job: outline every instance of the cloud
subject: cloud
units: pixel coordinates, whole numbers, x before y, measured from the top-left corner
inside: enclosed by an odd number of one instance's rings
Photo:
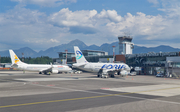
[[[65,27],[69,28],[69,31],[72,33],[76,33],[91,34],[96,33],[95,23],[94,16],[96,16],[97,12],[96,10],[92,10],[88,11],[89,10],[76,11],[74,12],[70,11],[68,8],[64,8],[60,10],[60,11],[49,16],[48,19],[49,23],[55,26],[62,27],[60,28]]]
[[[156,43],[160,42],[163,43],[163,41],[176,39],[178,34],[179,35],[177,30],[180,26],[176,25],[180,23],[175,23],[175,20],[169,16],[156,15],[156,16],[150,15],[146,15],[146,14],[141,12],[137,12],[135,16],[130,13],[126,13],[128,14],[123,17],[122,16],[117,14],[117,11],[113,10],[104,10],[104,9],[100,12],[98,14],[96,10],[91,10],[71,11],[67,8],[63,8],[65,9],[62,9],[58,12],[53,14],[48,17],[48,20],[52,25],[57,26],[61,28],[65,27],[69,28],[69,32],[72,34],[82,33],[82,35],[92,34],[91,38],[98,38],[107,42],[113,41],[116,40],[119,35],[124,35],[124,32],[130,32],[134,38],[135,39],[139,39],[144,40],[147,42],[146,40],[153,43],[155,41],[151,41],[149,40],[154,40],[158,41]],[[176,29],[172,28],[174,27],[178,28]],[[86,37],[90,37],[88,36],[83,36]]]
[[[48,19],[49,23],[50,23],[55,26],[62,27],[68,27],[70,32],[73,33],[74,33],[93,34],[99,32],[98,27],[101,27],[100,29],[105,29],[101,26],[105,26],[108,22],[113,22],[117,23],[121,21],[122,21],[122,17],[120,15],[119,16],[115,10],[107,10],[107,11],[103,9],[100,13],[96,13],[98,12],[95,10],[87,10],[75,11],[73,12],[68,9],[69,8],[64,8],[60,10],[60,11],[49,16]]]
[[[88,11],[88,10],[75,11],[75,12],[70,11],[68,8],[64,8],[62,9],[58,12],[51,15],[50,16],[48,19],[49,19],[49,21],[60,26],[75,26],[79,25],[84,26],[93,26],[93,20],[92,22],[93,17],[97,14],[97,11],[95,10]]]
[[[119,22],[123,19],[122,18],[120,15],[119,16],[115,10],[107,10],[107,11],[103,9],[100,13],[101,14],[96,15],[99,17],[97,18],[108,19],[113,22]]]
[[[47,19],[47,18],[46,14],[43,13],[36,10],[32,10],[28,9],[25,8],[20,5],[19,5],[14,8],[15,9],[10,10],[5,13],[1,13],[0,16],[0,41],[0,45],[6,44],[9,45],[9,48],[14,49],[27,46],[35,49],[40,50],[44,49],[47,45],[47,47],[52,47],[51,44],[47,44],[51,42],[54,43],[58,43],[53,45],[59,45],[58,41],[54,41],[61,38],[61,35],[59,35],[59,32],[65,32],[64,29],[59,28],[55,28],[51,25],[46,23]],[[49,40],[50,37],[54,39],[50,41]]]
[[[157,5],[159,4],[158,0],[146,0],[150,3],[154,3],[152,4]]]
[[[23,4],[33,4],[46,7],[54,7],[55,6],[56,7],[62,5],[63,4],[74,3],[78,2],[75,0],[12,0],[10,1],[15,1],[20,3]]]
[[[104,43],[110,43],[118,40],[118,35],[124,35],[124,32],[130,32],[134,39],[134,40],[138,40],[138,44],[143,45],[153,45],[154,43],[158,44],[168,44],[174,47],[179,47],[178,44],[174,44],[180,35],[179,28],[180,30],[180,8],[179,10],[180,5],[179,2],[171,2],[171,4],[165,0],[161,2],[163,7],[158,9],[165,13],[162,15],[146,15],[145,13],[139,12],[135,14],[128,13],[124,16],[118,14],[116,10],[103,10],[99,12],[96,10],[82,10],[72,11],[67,8],[62,8],[60,11],[47,15],[44,13],[37,10],[26,9],[23,4],[20,4],[5,13],[0,13],[0,38],[0,46],[7,44],[12,48],[18,48],[26,46],[33,48],[37,50],[43,50],[53,46],[56,46],[61,44],[66,43],[77,38],[83,41],[89,45],[93,44],[100,45]]]
[[[180,15],[180,4],[179,0],[171,0],[173,1],[166,0],[162,0],[162,8],[157,9],[164,12],[168,15],[168,16],[174,18],[178,17],[179,19]]]
[[[50,39],[50,43],[51,42],[57,43],[60,42],[55,39]]]

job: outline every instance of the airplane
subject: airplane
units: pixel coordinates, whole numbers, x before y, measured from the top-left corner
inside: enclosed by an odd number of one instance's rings
[[[39,72],[39,74],[45,73],[44,74],[50,73],[48,74],[52,73],[67,72],[72,70],[69,66],[65,65],[54,65],[50,64],[52,65],[40,64],[28,64],[21,61],[20,60],[14,52],[14,51],[10,49],[9,51],[11,59],[12,64],[11,67],[26,71],[35,71]]]
[[[97,77],[104,77],[105,75],[103,74],[107,74],[106,77],[107,77],[108,74],[111,77],[115,77],[114,76],[116,72],[118,75],[124,76],[130,74],[130,70],[131,70],[129,66],[127,64],[123,63],[91,63],[87,61],[80,50],[77,46],[74,46],[74,50],[76,59],[76,63],[73,64],[73,68],[77,68],[85,71],[90,72],[98,73]]]

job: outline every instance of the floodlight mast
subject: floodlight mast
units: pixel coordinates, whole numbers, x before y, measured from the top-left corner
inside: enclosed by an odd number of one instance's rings
[[[112,46],[113,48],[113,64],[115,60],[115,47],[117,46]]]

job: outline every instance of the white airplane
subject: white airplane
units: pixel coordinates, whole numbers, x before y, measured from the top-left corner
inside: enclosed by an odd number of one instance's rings
[[[73,68],[77,68],[85,71],[98,73],[98,75],[96,76],[101,77],[105,76],[102,74],[106,74],[112,76],[110,77],[114,77],[115,72],[116,73],[119,75],[120,75],[124,76],[129,74],[130,72],[130,68],[127,64],[123,63],[91,63],[86,60],[82,53],[77,46],[74,46],[74,50],[76,58],[76,62],[77,63],[73,64]]]
[[[36,71],[40,73],[38,74],[42,74],[42,73],[46,74],[51,72],[52,73],[67,72],[72,70],[69,66],[63,65],[54,65],[50,64],[52,65],[40,64],[28,64],[20,61],[20,60],[14,52],[13,50],[9,50],[10,55],[12,64],[11,67],[16,68],[21,70],[30,71]]]

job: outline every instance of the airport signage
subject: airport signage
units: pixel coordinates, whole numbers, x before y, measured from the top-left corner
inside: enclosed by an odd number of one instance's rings
[[[151,64],[149,65],[158,64],[165,64],[167,62],[165,61],[157,61],[159,62],[155,61],[145,61],[147,62],[143,62],[143,64]]]
[[[162,52],[158,53],[150,52],[149,53],[135,54],[127,54],[124,56],[128,58],[139,57],[154,57],[163,56],[161,57],[168,56],[178,56],[179,54],[179,52],[166,52],[160,53]]]

